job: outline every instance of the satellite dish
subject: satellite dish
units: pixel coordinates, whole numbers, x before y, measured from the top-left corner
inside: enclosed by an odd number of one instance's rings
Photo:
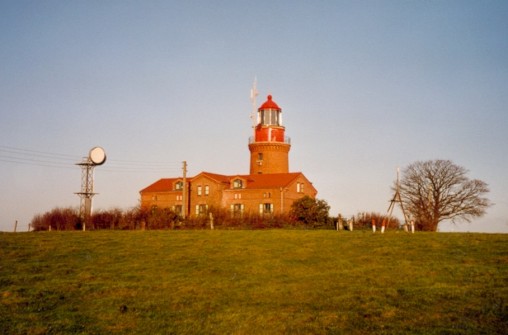
[[[91,149],[89,153],[89,158],[91,162],[95,165],[102,165],[106,160],[106,155],[104,149],[100,147],[95,147]]]

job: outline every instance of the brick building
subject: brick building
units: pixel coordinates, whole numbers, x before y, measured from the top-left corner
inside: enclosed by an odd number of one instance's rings
[[[202,172],[193,177],[187,177],[185,181],[183,177],[165,178],[159,180],[140,191],[142,208],[150,208],[155,206],[161,208],[169,208],[182,215],[203,215],[212,207],[219,207],[229,209],[233,215],[241,215],[245,213],[274,214],[287,213],[290,209],[293,202],[305,195],[315,198],[317,191],[309,180],[300,172],[289,172],[289,151],[291,146],[289,138],[285,136],[285,128],[282,124],[282,111],[269,94],[266,102],[258,108],[256,124],[253,137],[249,139],[250,161],[250,173],[246,175],[224,175],[207,172]]]

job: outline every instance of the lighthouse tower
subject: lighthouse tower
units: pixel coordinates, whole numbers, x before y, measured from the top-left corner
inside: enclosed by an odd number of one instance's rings
[[[285,173],[289,173],[289,169],[288,154],[291,146],[289,138],[285,136],[285,128],[282,124],[281,108],[272,100],[272,96],[268,94],[267,101],[263,103],[257,112],[257,123],[255,126],[254,136],[249,140],[250,160],[250,174],[262,174]]]

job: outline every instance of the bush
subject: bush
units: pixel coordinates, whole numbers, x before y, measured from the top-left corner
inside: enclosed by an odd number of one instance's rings
[[[305,196],[293,202],[290,212],[290,218],[293,220],[304,224],[305,226],[313,228],[327,226],[329,223],[329,211],[330,207],[325,200],[321,200],[309,197],[310,196]]]
[[[87,226],[87,230],[114,230],[118,229],[124,230],[147,229],[151,230],[172,229],[210,229],[211,218],[213,218],[214,229],[264,229],[287,228],[324,228],[333,227],[333,220],[328,217],[328,205],[323,200],[317,200],[317,216],[305,217],[305,220],[296,219],[295,216],[252,213],[243,213],[239,215],[233,215],[229,210],[222,208],[211,208],[206,215],[188,217],[184,220],[177,214],[168,208],[162,208],[154,207],[149,209],[137,207],[122,211],[119,207],[108,210],[100,210],[93,213]],[[49,230],[50,225],[52,230],[82,230],[82,222],[76,209],[68,208],[56,208],[47,213],[36,215],[32,220],[31,225],[35,231]]]
[[[55,230],[70,230],[81,229],[81,221],[78,214],[77,210],[72,208],[54,208],[54,209],[41,215],[41,214],[34,216],[30,224],[30,225],[34,231]]]

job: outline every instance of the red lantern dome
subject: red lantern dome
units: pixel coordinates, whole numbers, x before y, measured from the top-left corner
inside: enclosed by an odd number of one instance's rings
[[[275,109],[280,110],[279,106],[272,100],[272,95],[268,95],[267,97],[267,101],[263,103],[259,109]]]

